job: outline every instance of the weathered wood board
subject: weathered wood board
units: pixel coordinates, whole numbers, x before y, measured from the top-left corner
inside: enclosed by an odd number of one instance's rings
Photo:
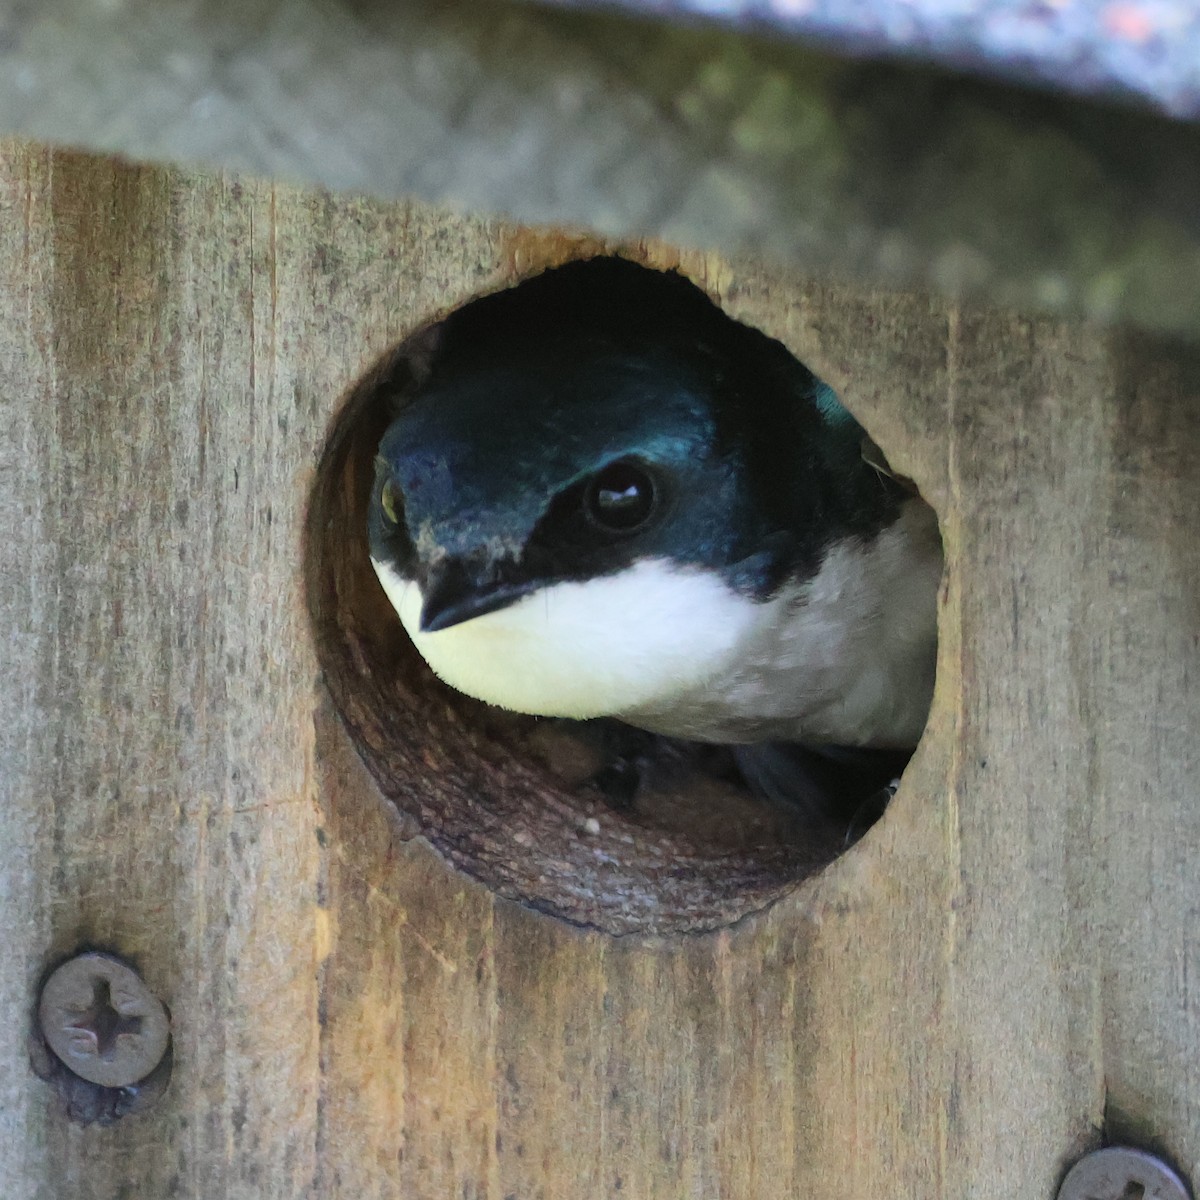
[[[3,513],[0,619],[7,663],[0,701],[0,919],[7,951],[0,959],[0,1172],[7,1198],[350,1197],[769,1200],[826,1194],[942,1200],[1050,1197],[1067,1162],[1109,1130],[1162,1149],[1194,1175],[1200,1167],[1198,672],[1200,668],[1200,353],[1140,336],[811,283],[763,265],[684,254],[683,265],[740,316],[783,338],[844,394],[898,467],[914,477],[942,515],[948,555],[938,692],[927,738],[884,822],[825,873],[770,910],[721,933],[670,939],[608,938],[497,900],[404,833],[359,762],[324,693],[305,612],[301,534],[316,461],[340,395],[377,354],[433,314],[561,254],[563,240],[402,204],[371,203],[7,144],[0,162],[0,503]],[[105,1129],[67,1126],[24,1060],[28,1016],[44,963],[87,940],[131,954],[173,1014],[177,1063],[170,1093],[152,1112]]]
[[[227,169],[377,196],[414,198],[533,223],[588,225],[619,236],[651,235],[865,279],[1109,320],[1121,317],[1161,330],[1193,330],[1200,312],[1200,126],[1142,110],[968,78],[969,47],[987,27],[998,40],[987,70],[1029,82],[1039,60],[1060,80],[1097,88],[1114,67],[1132,85],[1171,98],[1164,109],[1181,118],[1197,104],[1177,69],[1194,79],[1195,32],[1186,3],[1152,5],[1128,24],[1122,7],[1053,3],[1031,15],[1015,0],[972,14],[941,0],[904,0],[899,21],[875,7],[750,4],[749,10],[823,25],[818,45],[731,30],[729,4],[692,5],[717,21],[683,20],[683,6],[647,1],[638,20],[598,4],[550,5],[508,0],[10,0],[0,6],[0,133],[167,163]],[[912,37],[925,63],[941,58],[954,74],[872,59]],[[855,42],[830,55],[838,27]],[[1100,39],[1089,65],[1088,32]]]

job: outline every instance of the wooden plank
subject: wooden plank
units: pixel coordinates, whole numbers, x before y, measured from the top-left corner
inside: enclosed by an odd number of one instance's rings
[[[682,263],[739,315],[784,338],[845,394],[891,457],[941,509],[948,552],[939,683],[929,734],[889,814],[862,844],[770,911],[708,936],[612,939],[518,908],[443,865],[383,801],[329,706],[305,614],[301,535],[317,458],[340,395],[372,358],[427,317],[560,255],[570,242],[412,206],[371,203],[7,145],[0,169],[3,562],[0,613],[11,683],[0,695],[3,936],[0,1161],[7,1197],[506,1197],[769,1198],[823,1194],[989,1200],[1050,1195],[1066,1162],[1097,1139],[1100,1123],[1156,1143],[1192,1173],[1200,1166],[1196,930],[1200,807],[1195,804],[1198,375],[1195,351],[1142,337],[810,283],[776,268],[691,254]],[[174,1015],[177,1074],[153,1112],[106,1129],[66,1127],[24,1062],[25,1019],[42,966],[87,939],[133,954]]]
[[[538,223],[594,226],[620,237],[654,236],[860,279],[1106,319],[1119,317],[1164,330],[1191,332],[1200,316],[1200,214],[1189,198],[1200,191],[1200,129],[1147,110],[970,79],[963,73],[972,33],[987,27],[1008,49],[989,56],[989,68],[1029,78],[1039,55],[1097,89],[1103,76],[1055,40],[1055,32],[1081,36],[1092,19],[1112,40],[1103,62],[1170,96],[1173,117],[1195,104],[1195,89],[1172,73],[1172,63],[1194,73],[1195,26],[1153,7],[1127,21],[1106,8],[1053,8],[1028,37],[998,8],[974,23],[936,0],[907,0],[901,20],[878,17],[889,38],[915,37],[925,64],[879,63],[864,39],[850,58],[830,55],[839,9],[808,13],[825,27],[820,47],[723,29],[714,21],[637,20],[589,3],[586,11],[548,11],[545,5],[458,0],[401,4],[373,0],[127,0],[105,5],[93,0],[9,1],[0,42],[0,132],[153,161],[245,171],[355,193],[423,200]],[[956,31],[951,75],[928,68],[937,42],[925,20],[935,13]],[[841,14],[863,39],[872,21],[865,6]],[[1139,52],[1156,65],[1139,73]]]

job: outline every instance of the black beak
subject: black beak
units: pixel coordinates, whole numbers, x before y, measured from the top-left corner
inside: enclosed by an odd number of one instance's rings
[[[531,582],[513,582],[497,580],[490,570],[473,570],[459,560],[445,559],[436,566],[428,568],[421,583],[423,602],[419,626],[423,632],[436,632],[504,608],[533,591],[536,586]]]

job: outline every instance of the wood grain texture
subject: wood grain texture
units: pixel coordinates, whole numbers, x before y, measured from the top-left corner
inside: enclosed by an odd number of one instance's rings
[[[939,14],[964,36],[946,74],[910,60],[886,65],[872,58],[868,40],[841,60],[815,45],[667,18],[672,5],[649,3],[638,21],[590,2],[574,13],[509,0],[10,0],[0,7],[0,133],[153,161],[234,170],[353,193],[408,198],[535,223],[596,227],[615,237],[652,236],[892,285],[1190,333],[1200,312],[1200,128],[1137,109],[969,79],[964,52],[988,14],[1008,48],[990,64],[1027,80],[1039,53],[1081,79],[1087,68],[1068,49],[1055,50],[1054,29],[1086,30],[1090,17],[1077,5],[1026,22],[999,1],[977,10],[911,0],[883,22],[891,38],[917,37],[927,64],[936,46],[917,32],[923,15]],[[1135,73],[1139,50],[1158,64],[1142,82],[1167,89],[1171,63],[1194,53],[1174,7],[1150,7],[1139,38],[1101,6],[1090,13],[1111,35],[1109,63]],[[866,40],[871,5],[841,15]],[[1175,115],[1196,99],[1180,84]],[[815,17],[818,10],[793,2],[790,11]]]
[[[319,675],[306,615],[300,541],[315,464],[340,396],[368,362],[428,317],[553,255],[556,240],[412,206],[357,202],[213,176],[142,169],[10,143],[0,159],[0,501],[4,519],[0,603],[7,672],[0,700],[0,920],[7,953],[0,958],[0,1172],[11,1200],[190,1197],[770,1199],[828,1194],[942,1200],[1050,1197],[1067,1162],[1109,1128],[1158,1146],[1193,1174],[1200,1168],[1200,1004],[1196,997],[1200,808],[1195,801],[1198,647],[1200,366],[1195,350],[1138,336],[814,284],[766,266],[686,254],[682,265],[738,315],[783,338],[844,393],[899,469],[914,477],[942,514],[948,554],[938,688],[929,732],[890,812],[861,845],[768,912],[719,933],[661,940],[584,932],[498,899],[442,863],[380,797],[333,713]],[[174,1014],[176,1078],[160,1107],[107,1129],[67,1127],[23,1059],[27,1015],[43,963],[86,939],[131,954]]]

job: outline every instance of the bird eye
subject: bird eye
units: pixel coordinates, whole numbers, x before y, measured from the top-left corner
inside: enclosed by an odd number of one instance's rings
[[[381,506],[387,519],[391,524],[396,525],[400,523],[403,501],[402,495],[399,487],[394,480],[388,480],[383,486],[380,497]]]
[[[584,496],[584,505],[588,518],[598,527],[609,532],[624,533],[632,532],[647,521],[655,507],[657,497],[653,479],[640,465],[627,461],[617,461],[602,469],[591,479]]]

